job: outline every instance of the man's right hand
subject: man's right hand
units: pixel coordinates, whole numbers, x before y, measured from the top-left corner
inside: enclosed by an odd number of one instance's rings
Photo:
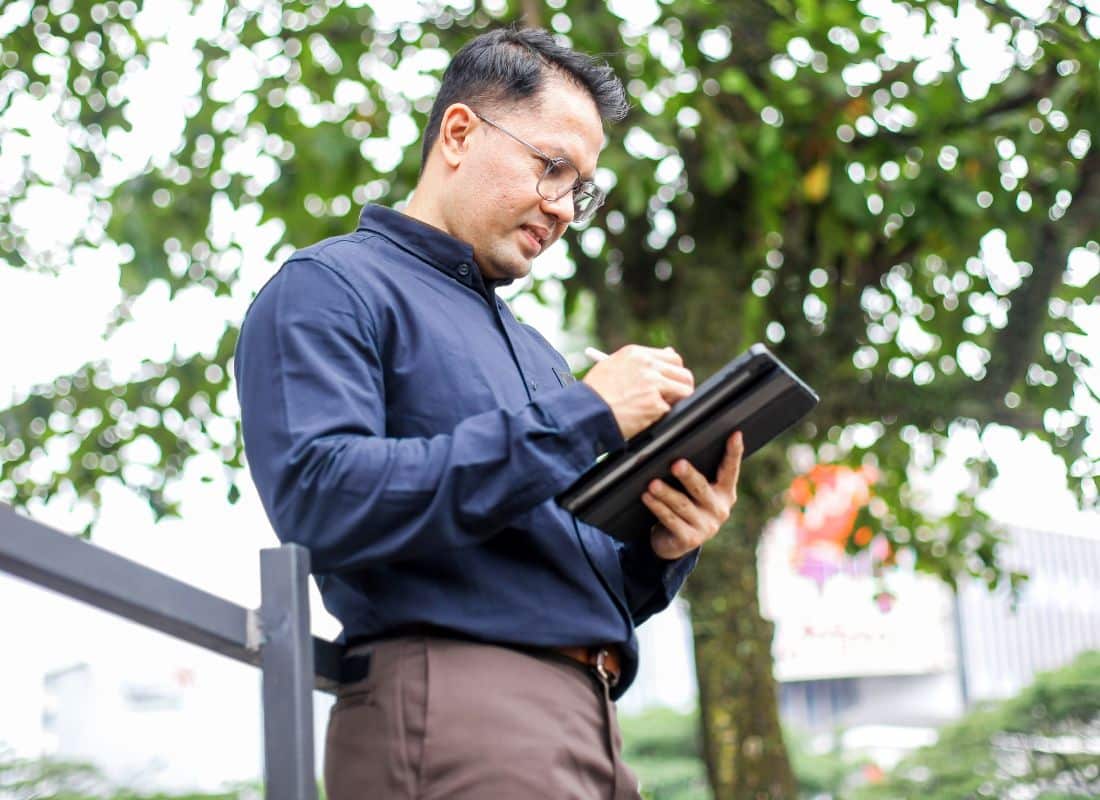
[[[671,348],[653,348],[636,345],[627,345],[593,366],[583,380],[608,404],[624,438],[628,439],[651,425],[666,414],[673,404],[691,394],[694,389],[694,376],[683,365],[682,357]]]

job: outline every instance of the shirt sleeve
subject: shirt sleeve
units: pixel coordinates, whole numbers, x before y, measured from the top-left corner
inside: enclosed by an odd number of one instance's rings
[[[399,560],[475,544],[505,528],[512,519],[565,490],[603,450],[621,445],[621,434],[607,404],[583,382],[550,393],[516,411],[497,409],[466,418],[448,434],[424,438],[386,437],[383,351],[366,304],[343,278],[321,262],[289,262],[261,291],[244,321],[234,363],[247,457],[260,497],[280,539],[308,547],[316,572],[351,571],[364,564]]]
[[[623,575],[627,604],[635,625],[639,625],[651,616],[666,608],[679,591],[687,577],[695,567],[700,555],[700,549],[693,550],[679,559],[671,560],[662,559],[653,551],[648,537],[644,536],[626,543],[619,543],[619,557]]]

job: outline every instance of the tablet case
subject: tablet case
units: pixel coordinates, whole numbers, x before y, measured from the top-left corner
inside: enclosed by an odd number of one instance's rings
[[[722,368],[654,425],[630,439],[622,449],[609,455],[583,475],[557,499],[566,510],[622,541],[648,534],[656,519],[639,499],[650,481],[658,477],[678,489],[683,489],[669,471],[671,464],[683,456],[711,480],[715,479],[730,433],[741,429],[744,443],[743,460],[806,415],[819,401],[817,394],[759,342]]]

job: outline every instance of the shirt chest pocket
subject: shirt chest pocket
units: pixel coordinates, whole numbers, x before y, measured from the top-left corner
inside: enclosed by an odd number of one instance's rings
[[[553,370],[562,388],[576,382],[576,378],[573,374],[563,367],[554,367]]]
[[[545,393],[562,389],[576,382],[576,378],[566,367],[544,358],[537,363],[525,365],[524,371],[527,377],[527,388],[531,399],[536,400]]]

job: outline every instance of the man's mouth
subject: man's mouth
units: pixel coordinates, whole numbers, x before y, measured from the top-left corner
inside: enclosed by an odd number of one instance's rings
[[[520,228],[531,242],[533,247],[537,252],[541,252],[545,242],[549,237],[549,231],[533,226],[525,225]]]

